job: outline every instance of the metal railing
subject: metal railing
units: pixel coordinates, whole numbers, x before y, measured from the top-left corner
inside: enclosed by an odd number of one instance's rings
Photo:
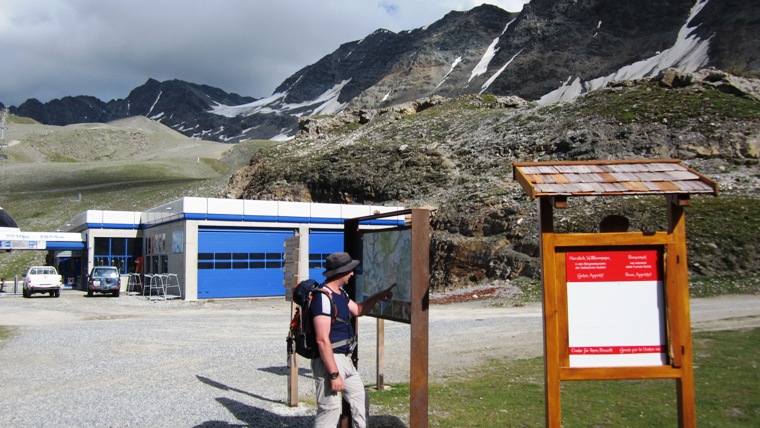
[[[154,300],[182,299],[182,290],[178,279],[178,275],[174,273],[148,274],[144,274],[130,273],[127,289],[127,295],[141,295],[149,299]]]

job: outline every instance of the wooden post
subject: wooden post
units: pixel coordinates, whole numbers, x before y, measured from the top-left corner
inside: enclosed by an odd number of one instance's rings
[[[545,410],[546,426],[550,428],[559,428],[561,424],[560,382],[559,363],[560,359],[559,340],[560,335],[558,323],[558,309],[556,300],[558,292],[557,285],[555,260],[554,235],[552,198],[539,198],[539,214],[541,242],[541,255],[542,267],[541,272],[543,292],[544,344],[545,366]]]
[[[352,245],[359,245],[360,240],[358,239],[359,225],[359,221],[354,219],[344,221],[344,250],[354,257],[356,252]],[[353,422],[350,406],[344,399],[342,402],[342,412],[338,426],[341,428],[349,428]],[[359,332],[358,328],[359,324],[356,318],[352,317],[351,322],[357,342],[351,359],[358,370],[359,352],[360,348],[359,343]],[[356,290],[355,277],[351,276],[348,284],[344,288],[352,300],[356,301]]]
[[[382,391],[384,388],[384,319],[380,318],[376,318],[377,326],[377,335],[376,358],[376,389]]]
[[[301,277],[305,277],[308,271],[301,268],[308,265],[308,230],[306,230],[306,239],[302,239],[302,234],[299,230],[293,237],[286,239],[284,243],[286,263],[284,271],[286,276],[284,282],[286,290],[286,300],[291,301],[290,320],[292,320],[296,311],[296,305],[292,299],[292,288],[295,287]],[[297,407],[299,394],[298,387],[298,357],[295,351],[295,344],[289,336],[287,342],[287,365],[288,369],[287,390],[287,402],[290,407]],[[302,250],[301,246],[305,244],[306,248]]]
[[[684,207],[689,202],[676,196],[670,196],[667,201],[668,211],[669,231],[673,236],[673,244],[668,246],[667,274],[667,305],[670,309],[669,317],[672,353],[674,359],[673,366],[680,367],[680,376],[676,380],[679,428],[692,428],[696,426],[695,409],[695,395],[693,365],[693,355],[690,318],[688,271],[687,264],[686,232]]]
[[[428,377],[429,339],[429,251],[430,229],[429,211],[424,209],[412,209],[412,260],[411,309],[410,382],[410,427],[423,428],[428,427],[428,410],[429,402]]]
[[[287,402],[290,407],[298,407],[298,354],[294,352],[295,348],[295,344],[291,343],[288,343],[288,362],[287,360],[288,368],[288,397]],[[295,303],[291,302],[291,319],[293,318],[295,311]]]

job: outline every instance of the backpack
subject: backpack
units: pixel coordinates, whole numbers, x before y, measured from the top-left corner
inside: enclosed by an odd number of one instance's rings
[[[288,348],[288,354],[296,353],[307,359],[311,359],[319,357],[319,352],[316,342],[316,336],[314,330],[313,319],[310,312],[310,306],[316,293],[323,293],[329,298],[331,306],[331,312],[332,322],[338,321],[346,323],[349,322],[337,316],[337,308],[329,291],[322,289],[317,281],[309,279],[297,284],[293,291],[293,302],[297,305],[294,316],[290,324],[289,334],[287,338]],[[340,341],[332,344],[333,349],[349,344],[353,344],[354,340],[352,337],[349,341]]]

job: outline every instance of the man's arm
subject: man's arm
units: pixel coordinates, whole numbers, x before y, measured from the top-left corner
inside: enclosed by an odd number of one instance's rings
[[[356,317],[363,316],[371,310],[378,301],[391,299],[393,295],[392,290],[396,285],[395,283],[388,288],[373,295],[361,303],[357,303],[352,300],[349,301],[349,309],[352,315]]]

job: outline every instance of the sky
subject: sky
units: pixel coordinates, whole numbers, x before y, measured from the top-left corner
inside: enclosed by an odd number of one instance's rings
[[[0,5],[0,101],[7,106],[18,106],[30,97],[45,102],[66,96],[89,95],[105,101],[127,97],[130,91],[152,78],[161,81],[175,79],[217,87],[226,91],[259,98],[271,95],[276,87],[295,72],[327,55],[344,43],[361,39],[380,28],[397,32],[431,25],[452,10],[465,11],[484,3],[492,4],[511,12],[519,12],[528,0],[223,0],[216,1],[199,0],[1,0]]]

